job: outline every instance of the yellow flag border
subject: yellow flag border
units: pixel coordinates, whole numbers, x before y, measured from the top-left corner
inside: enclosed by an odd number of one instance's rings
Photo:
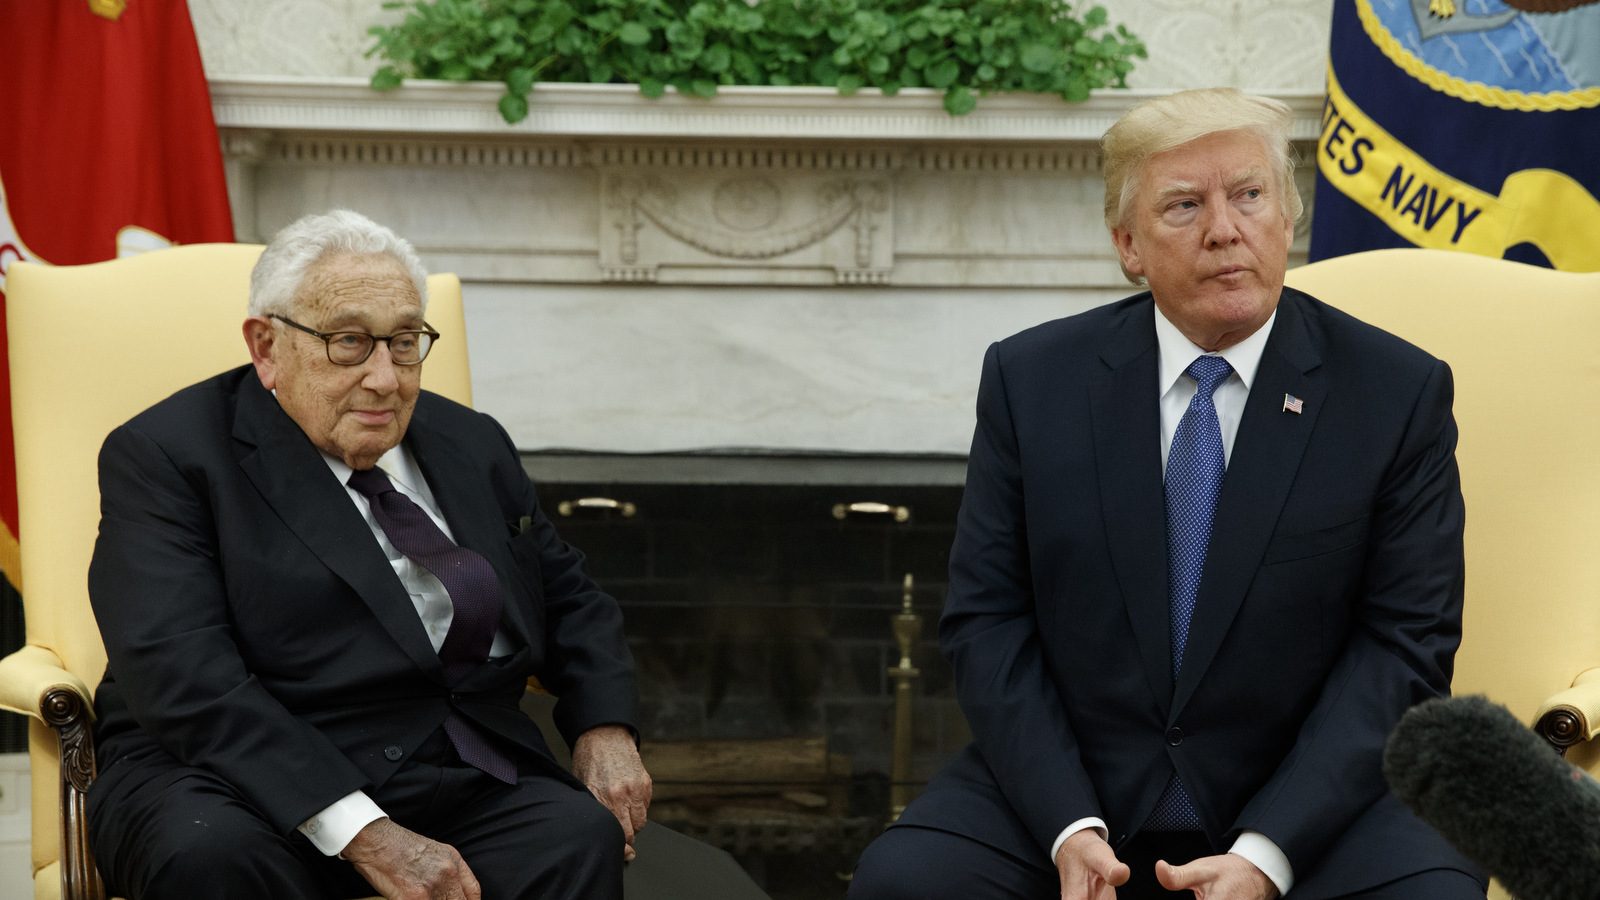
[[[1356,0],[1358,15],[1368,36],[1389,59],[1409,75],[1434,90],[1456,98],[1495,108],[1507,110],[1545,112],[1584,109],[1600,106],[1600,87],[1581,88],[1573,91],[1536,94],[1502,88],[1460,78],[1431,67],[1405,47],[1388,31],[1372,8],[1370,0]]]
[[[16,536],[12,534],[9,527],[0,525],[0,572],[18,593],[22,592],[22,583],[20,567],[20,552],[19,543]]]
[[[1510,247],[1526,241],[1537,245],[1555,269],[1569,271],[1600,271],[1600,200],[1567,173],[1540,167],[1508,173],[1496,194],[1457,179],[1390,134],[1345,93],[1330,60],[1322,131],[1314,150],[1319,171],[1330,186],[1373,215],[1400,236],[1416,246],[1468,252],[1498,258]]]

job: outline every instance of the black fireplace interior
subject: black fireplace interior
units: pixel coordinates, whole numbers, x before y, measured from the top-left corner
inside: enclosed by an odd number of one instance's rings
[[[936,483],[903,483],[905,469],[888,464],[892,483],[871,483],[859,465],[808,472],[805,483],[781,483],[791,470],[772,466],[770,482],[719,483],[715,464],[657,481],[634,465],[612,479],[594,465],[580,466],[579,479],[533,455],[526,459],[544,506],[565,539],[588,555],[588,570],[621,604],[639,675],[643,755],[657,785],[651,818],[729,850],[777,900],[842,897],[852,861],[889,817],[895,689],[887,671],[902,657],[890,623],[901,610],[910,574],[912,609],[922,620],[916,645],[910,783],[920,785],[970,739],[935,639],[955,516],[960,501],[959,462],[934,469]],[[883,505],[849,512],[860,502]]]

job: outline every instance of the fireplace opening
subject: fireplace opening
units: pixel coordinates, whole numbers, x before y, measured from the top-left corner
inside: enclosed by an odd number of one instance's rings
[[[544,507],[565,539],[588,555],[587,571],[620,602],[638,672],[642,753],[656,785],[650,818],[730,851],[776,900],[842,898],[847,875],[859,853],[919,787],[970,739],[935,639],[965,461],[957,458],[630,456],[531,454],[524,457]],[[897,735],[897,688],[903,695],[900,727]]]

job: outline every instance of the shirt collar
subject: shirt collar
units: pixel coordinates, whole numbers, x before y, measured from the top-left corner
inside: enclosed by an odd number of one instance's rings
[[[1165,396],[1196,357],[1208,353],[1187,338],[1162,312],[1159,305],[1154,305],[1155,325],[1160,359],[1158,396]],[[1276,317],[1275,308],[1268,320],[1247,338],[1219,352],[1208,354],[1222,357],[1227,361],[1248,390],[1253,381]]]

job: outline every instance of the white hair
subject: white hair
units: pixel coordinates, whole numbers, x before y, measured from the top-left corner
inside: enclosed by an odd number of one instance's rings
[[[402,263],[416,288],[424,312],[427,304],[427,273],[411,243],[387,228],[356,212],[343,208],[323,213],[306,215],[280,230],[264,250],[252,271],[250,282],[249,316],[289,315],[295,298],[308,270],[328,254],[387,255]]]

